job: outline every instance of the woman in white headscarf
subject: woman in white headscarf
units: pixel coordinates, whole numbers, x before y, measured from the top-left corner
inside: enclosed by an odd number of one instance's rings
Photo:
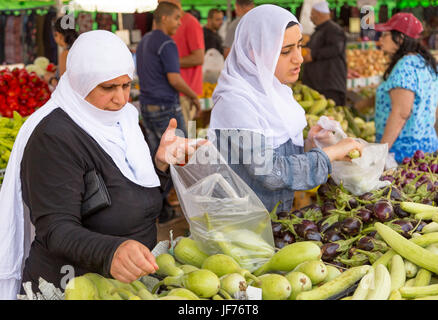
[[[279,211],[290,211],[293,203],[293,190],[309,190],[325,182],[331,170],[331,160],[347,160],[346,156],[351,149],[362,150],[362,145],[352,139],[345,139],[338,144],[324,149],[315,148],[313,138],[322,128],[314,127],[310,130],[308,139],[304,142],[302,131],[307,125],[304,109],[294,100],[292,90],[286,85],[297,81],[303,59],[301,53],[301,27],[293,14],[283,8],[273,5],[261,5],[250,11],[244,16],[237,27],[235,40],[213,94],[214,106],[211,117],[209,137],[215,139],[220,152],[226,155],[231,166],[256,193],[269,211],[280,201]]]
[[[150,251],[156,244],[156,219],[161,209],[161,187],[170,179],[167,171],[169,164],[180,163],[193,149],[189,150],[187,140],[175,135],[176,121],[172,119],[153,160],[140,128],[138,111],[128,101],[135,66],[131,54],[125,44],[116,35],[106,31],[93,31],[82,34],[75,42],[68,55],[67,68],[50,100],[25,122],[19,133],[10,158],[0,196],[0,299],[15,299],[23,282],[31,281],[34,292],[38,292],[38,280],[40,276],[63,290],[68,280],[88,272],[93,272],[125,282],[130,282],[144,275],[155,272],[158,267]],[[33,241],[31,235],[33,229],[36,235]]]

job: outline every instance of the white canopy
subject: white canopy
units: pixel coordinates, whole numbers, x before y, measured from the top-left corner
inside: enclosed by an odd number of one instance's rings
[[[155,10],[158,4],[158,0],[73,0],[68,4],[74,7],[73,8],[77,10],[93,12],[95,11],[100,12],[123,13],[132,13],[136,12],[140,13]]]

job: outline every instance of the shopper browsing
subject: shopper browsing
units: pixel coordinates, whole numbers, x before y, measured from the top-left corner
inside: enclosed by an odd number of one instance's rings
[[[307,85],[335,101],[337,105],[345,105],[346,101],[347,82],[346,45],[346,35],[342,28],[331,19],[329,7],[327,1],[323,1],[315,4],[312,9],[310,19],[316,26],[315,30],[305,48],[306,54],[303,56],[304,62],[302,79],[304,84]]]
[[[384,74],[384,80],[377,89],[376,96],[375,120],[376,130],[376,141],[387,143],[391,153],[395,153],[395,158],[399,163],[406,157],[410,157],[417,149],[426,152],[435,152],[438,148],[438,139],[434,128],[436,109],[438,101],[438,69],[436,61],[431,54],[418,40],[423,29],[421,22],[410,13],[396,13],[387,23],[375,25],[376,30],[383,32],[378,44],[384,52],[390,55],[391,60],[387,69]]]
[[[224,51],[223,46],[222,39],[218,33],[219,30],[223,23],[224,15],[222,11],[214,8],[209,11],[208,15],[207,24],[203,27],[205,47],[205,52],[212,48],[217,49],[222,55]]]
[[[175,43],[171,37],[180,26],[181,11],[175,4],[163,2],[158,5],[154,13],[154,30],[144,36],[137,47],[137,72],[139,79],[141,93],[140,98],[143,122],[152,155],[156,152],[163,134],[166,130],[170,119],[176,118],[181,135],[187,136],[187,131],[180,103],[179,92],[190,98],[192,104],[199,106],[199,100],[196,94],[186,83],[180,75],[180,68],[178,50]],[[165,222],[174,217],[174,210],[167,200],[167,192],[163,192],[163,207],[159,222]]]
[[[256,193],[268,210],[272,210],[278,201],[282,201],[278,211],[290,211],[293,203],[293,191],[298,190],[309,190],[325,182],[331,171],[331,160],[345,160],[349,151],[362,148],[361,144],[352,139],[345,139],[335,145],[323,149],[315,148],[313,139],[321,130],[320,126],[312,127],[306,141],[303,140],[303,130],[307,125],[304,110],[294,99],[289,84],[297,81],[303,59],[301,53],[302,34],[297,19],[288,11],[275,5],[261,5],[250,11],[243,17],[237,28],[235,41],[224,67],[213,95],[214,105],[212,112],[210,127],[210,138],[215,139],[220,151],[233,169]],[[263,163],[254,159],[264,159]]]
[[[189,13],[183,11],[181,5],[181,0],[159,0],[159,3],[164,2],[170,2],[178,6],[181,11],[181,25],[172,37],[176,44],[178,49],[180,60],[180,72],[183,79],[198,96],[201,96],[203,92],[203,77],[202,66],[204,62],[205,49],[204,38],[202,27],[197,19]],[[181,106],[185,121],[185,124],[188,129],[188,122],[194,120],[200,113],[200,103],[194,103],[193,99],[189,96],[182,94],[180,97]]]
[[[194,152],[193,148],[188,148],[188,140],[175,136],[176,120],[172,120],[160,143],[157,153],[152,158],[138,123],[138,112],[135,107],[127,102],[135,68],[131,53],[123,41],[111,32],[99,30],[81,34],[70,50],[67,60],[67,69],[48,102],[29,117],[21,128],[13,148],[0,194],[0,299],[15,299],[22,282],[30,281],[34,292],[38,292],[38,280],[40,276],[62,290],[65,281],[88,272],[93,272],[125,282],[130,282],[144,275],[155,272],[158,268],[150,251],[156,244],[156,219],[161,209],[161,189],[169,178],[167,171],[169,163],[179,163]],[[35,229],[35,238],[32,242],[31,232],[32,224]]]

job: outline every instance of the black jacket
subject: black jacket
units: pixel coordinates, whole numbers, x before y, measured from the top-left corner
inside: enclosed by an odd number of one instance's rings
[[[113,254],[120,244],[129,239],[137,240],[152,250],[157,240],[156,219],[161,211],[162,199],[160,188],[145,188],[130,181],[122,174],[108,154],[60,108],[53,111],[38,124],[31,135],[25,148],[21,165],[21,175],[22,191],[25,207],[29,208],[31,221],[35,227],[35,238],[32,243],[29,256],[26,260],[22,279],[23,283],[31,280],[34,292],[38,290],[38,278],[41,277],[63,290],[65,277],[78,276],[88,272],[98,273],[106,277],[111,277],[110,270]],[[111,205],[96,212],[88,215],[81,214],[81,204],[85,191],[84,174],[93,169],[101,174],[111,199]],[[169,176],[156,170],[163,185],[169,180]]]
[[[320,92],[333,91],[346,92],[347,75],[346,52],[346,35],[341,27],[331,20],[317,26],[307,45],[311,50],[312,58],[313,61],[303,65],[303,83]]]

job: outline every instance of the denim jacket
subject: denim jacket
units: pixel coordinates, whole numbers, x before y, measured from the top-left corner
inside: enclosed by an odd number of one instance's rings
[[[231,129],[221,130],[214,130],[213,138],[217,148],[233,170],[242,178],[261,200],[268,211],[272,210],[279,201],[282,201],[276,212],[289,211],[293,208],[294,190],[309,190],[321,184],[325,183],[332,169],[329,157],[320,149],[316,148],[304,153],[304,148],[293,144],[291,139],[278,147],[269,149],[266,142],[267,138],[252,131]],[[250,146],[248,141],[253,141]],[[261,141],[260,147],[257,141]],[[264,162],[263,166],[259,164]]]

